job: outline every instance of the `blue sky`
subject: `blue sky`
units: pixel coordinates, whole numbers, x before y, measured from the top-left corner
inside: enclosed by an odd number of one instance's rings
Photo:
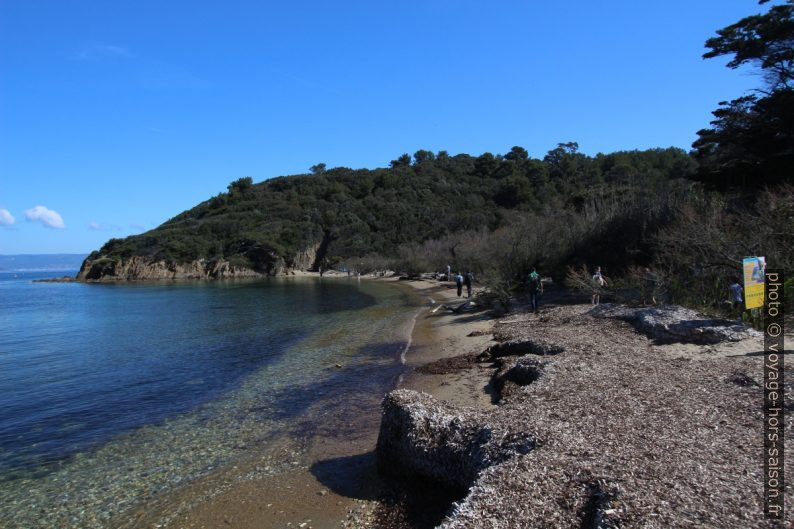
[[[675,146],[688,149],[719,101],[737,97],[760,82],[753,74],[724,68],[727,59],[702,60],[703,44],[718,29],[767,8],[751,0],[510,2],[438,1],[373,2],[157,1],[0,1],[0,253],[90,252],[110,238],[143,232],[219,192],[231,181],[246,175],[258,182],[274,176],[306,172],[315,163],[371,168],[384,166],[401,154],[423,149],[473,154],[504,153],[517,144],[539,158],[559,142],[577,141],[584,153]]]

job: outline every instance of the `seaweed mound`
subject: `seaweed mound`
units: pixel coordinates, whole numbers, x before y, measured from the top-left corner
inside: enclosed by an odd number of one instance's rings
[[[468,489],[484,469],[518,455],[528,454],[535,446],[535,440],[526,432],[513,432],[503,426],[489,423],[484,416],[470,413],[464,414],[424,393],[407,390],[395,390],[386,396],[382,404],[383,412],[379,438],[377,443],[378,465],[381,472],[388,473],[398,469],[401,474],[428,478],[454,488]]]
[[[520,387],[525,386],[537,381],[544,374],[546,367],[550,362],[532,355],[526,355],[518,358],[512,357],[497,359],[497,370],[492,379],[492,383],[502,401],[511,395]]]

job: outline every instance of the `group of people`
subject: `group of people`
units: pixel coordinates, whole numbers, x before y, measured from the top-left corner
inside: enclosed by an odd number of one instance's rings
[[[539,299],[543,292],[543,282],[541,277],[534,266],[527,278],[527,286],[530,297],[530,307],[532,312],[537,312],[539,308]],[[592,277],[592,294],[591,303],[597,306],[600,302],[600,297],[601,289],[608,284],[601,271],[601,266],[595,268],[595,271]]]
[[[642,279],[642,305],[658,305],[657,292],[659,286],[659,280],[657,276],[651,269],[646,267]],[[543,281],[534,266],[527,277],[526,283],[529,294],[530,307],[532,312],[537,312],[539,307],[539,298],[543,293]],[[732,277],[728,284],[729,298],[733,312],[741,317],[744,310],[744,291],[739,277]],[[591,279],[591,305],[600,305],[600,297],[603,290],[609,284],[602,272],[601,267],[596,266]]]

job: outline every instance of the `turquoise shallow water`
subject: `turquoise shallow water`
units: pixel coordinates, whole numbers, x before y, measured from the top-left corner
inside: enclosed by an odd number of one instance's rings
[[[31,272],[20,277],[0,273],[0,527],[101,527],[124,510],[214,470],[267,449],[274,438],[285,436],[297,440],[323,435],[344,435],[352,417],[393,385],[403,369],[399,360],[409,338],[412,322],[421,300],[394,285],[343,278],[322,280],[294,278],[250,282],[95,285],[68,283],[31,283]]]

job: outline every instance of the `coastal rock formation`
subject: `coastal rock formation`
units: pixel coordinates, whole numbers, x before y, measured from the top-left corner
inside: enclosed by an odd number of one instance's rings
[[[152,280],[199,279],[221,279],[251,277],[260,277],[264,274],[250,268],[234,266],[226,260],[201,260],[180,264],[160,260],[156,261],[137,256],[133,256],[127,259],[89,258],[85,260],[77,276],[77,280],[86,281]]]
[[[469,413],[463,414],[446,404],[435,400],[430,395],[409,390],[395,390],[386,396],[382,405],[383,413],[377,446],[378,466],[386,474],[398,468],[400,473],[428,478],[456,489],[468,489],[484,469],[518,455],[530,453],[535,444],[534,440],[528,433],[512,431],[504,425],[496,426],[481,416]]]
[[[229,261],[221,258],[213,259],[201,259],[183,263],[178,263],[173,261],[136,256],[125,258],[114,258],[93,254],[85,259],[76,278],[79,281],[103,281],[107,282],[133,280],[203,280],[247,278],[287,274],[295,270],[308,270],[315,266],[322,242],[318,242],[297,253],[288,263],[269,246],[251,245],[240,249],[244,262],[233,264]]]
[[[323,242],[321,241],[315,244],[310,246],[303,250],[298,252],[291,261],[292,268],[299,270],[308,270],[314,268],[316,263],[318,260],[318,252]]]
[[[591,314],[596,317],[617,319],[629,322],[639,331],[651,338],[660,342],[683,342],[699,344],[714,344],[727,341],[735,342],[753,336],[760,336],[760,333],[740,322],[722,319],[708,318],[690,309],[674,305],[634,308],[610,303],[598,305],[591,310]]]

